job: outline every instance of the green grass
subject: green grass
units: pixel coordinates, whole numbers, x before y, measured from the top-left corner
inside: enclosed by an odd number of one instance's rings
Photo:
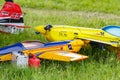
[[[68,0],[24,0],[26,1],[22,0],[13,0],[18,3],[23,7],[30,8],[44,9],[42,10],[46,9],[49,10],[47,9],[52,10],[58,10],[73,11],[83,11],[92,12],[90,11],[95,12],[100,12],[109,13],[113,13],[119,15],[120,15],[120,11],[119,0],[72,0],[74,1]],[[0,1],[2,3],[5,1],[1,0]]]
[[[102,28],[103,26],[110,25],[120,25],[120,11],[119,0],[98,0],[100,1],[94,0],[72,0],[74,1],[68,0],[38,0],[13,0],[18,3],[22,6],[22,9],[25,14],[26,13],[24,17],[25,25],[31,26],[31,28],[30,29],[26,29],[25,32],[18,34],[0,34],[0,47],[4,47],[4,46],[19,42],[26,40],[39,40],[45,42],[47,42],[43,35],[36,35],[34,32],[34,27],[40,25],[55,24],[75,26],[89,27],[92,28]],[[93,52],[91,50],[85,49],[87,50],[81,50],[80,53],[83,54],[90,56],[88,60],[77,62],[70,62],[70,63],[55,61],[41,60],[41,65],[39,69],[30,69],[28,68],[24,69],[20,69],[16,67],[11,65],[10,62],[0,63],[0,71],[1,75],[0,76],[0,80],[119,80],[120,78],[120,62],[116,59],[116,55],[115,52],[103,51],[97,51],[97,50]],[[0,0],[2,6],[5,0]]]
[[[74,1],[68,0],[25,0],[27,1],[21,0],[13,0],[16,2],[20,4],[22,5],[20,6],[27,7],[41,9],[59,10],[74,11],[83,11],[92,12],[90,11],[94,12],[98,12],[113,13],[119,15],[120,15],[120,11],[119,13],[120,8],[119,4],[119,0],[72,0]]]
[[[68,63],[64,62],[50,61],[44,61],[43,59],[41,65],[39,69],[35,69],[25,68],[26,69],[17,68],[13,66],[9,63],[2,63],[0,64],[0,68],[1,76],[0,74],[1,80],[22,80],[20,79],[27,80],[40,80],[38,79],[43,80],[43,79],[45,80],[49,80],[47,79],[52,80],[119,80],[120,78],[119,74],[120,74],[119,68],[120,70],[120,63],[114,58],[113,60],[113,56],[109,56],[108,60],[106,57],[106,60],[102,61],[103,60],[101,57],[100,61],[95,60],[93,59],[89,59],[85,61],[78,62],[74,62]]]

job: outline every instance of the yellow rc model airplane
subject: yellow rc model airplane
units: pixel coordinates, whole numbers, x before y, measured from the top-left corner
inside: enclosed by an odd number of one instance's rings
[[[92,44],[96,43],[103,44],[117,48],[119,48],[120,46],[120,27],[118,26],[108,26],[104,27],[101,29],[95,29],[91,28],[79,27],[70,26],[60,25],[46,25],[48,26],[43,25],[41,26],[39,26],[35,27],[36,33],[38,34],[40,33],[44,35],[48,41],[57,41],[68,40],[79,39],[83,41],[85,43],[94,43]]]
[[[21,53],[18,53],[22,51],[26,56],[29,56],[30,53],[31,55],[31,53],[36,55],[39,58],[47,59],[52,60],[64,61],[68,62],[73,61],[77,61],[85,59],[89,58],[87,57],[89,56],[80,55],[82,54],[77,54],[77,53],[84,44],[83,41],[75,39],[75,40],[66,41],[52,42],[45,43],[38,41],[25,41],[21,42],[8,46],[1,48],[0,49],[0,61],[7,61],[12,59],[12,54],[13,52],[17,52],[16,54],[20,54]]]

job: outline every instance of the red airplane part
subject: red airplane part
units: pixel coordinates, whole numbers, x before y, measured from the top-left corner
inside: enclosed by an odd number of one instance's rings
[[[12,2],[6,2],[0,12],[0,17],[4,17],[2,18],[6,17],[4,18],[9,17],[13,19],[20,19],[20,16],[22,16],[22,11],[19,5]]]
[[[31,28],[28,26],[24,26],[24,24],[22,12],[21,7],[17,4],[12,1],[6,0],[6,2],[2,8],[0,12],[0,32],[9,33],[18,33],[23,31],[25,27],[26,28]]]

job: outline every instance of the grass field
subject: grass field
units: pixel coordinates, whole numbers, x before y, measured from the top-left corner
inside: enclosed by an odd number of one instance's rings
[[[110,25],[120,25],[120,9],[119,0],[98,0],[100,1],[94,0],[45,0],[14,0],[15,2],[20,4],[25,15],[24,17],[25,25],[31,26],[31,28],[30,29],[26,29],[25,32],[18,34],[0,34],[0,47],[3,47],[7,45],[25,40],[39,40],[45,42],[47,42],[43,35],[36,35],[34,32],[34,27],[40,25],[54,24],[53,25],[58,24],[74,26],[78,26],[94,28],[102,28],[103,26]],[[41,67],[38,69],[31,69],[27,68],[25,69],[21,69],[11,65],[10,62],[5,62],[0,63],[0,80],[119,80],[120,78],[120,62],[116,59],[116,55],[115,52],[101,51],[95,50],[94,52],[90,50],[86,49],[85,50],[81,50],[80,53],[82,53],[86,55],[89,55],[89,59],[79,62],[70,62],[70,63],[55,61],[41,60]],[[0,5],[4,5],[4,0],[0,0]]]

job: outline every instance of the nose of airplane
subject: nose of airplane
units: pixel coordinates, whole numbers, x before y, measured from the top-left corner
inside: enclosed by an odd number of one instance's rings
[[[39,33],[44,34],[45,34],[46,30],[43,28],[46,26],[38,26],[34,28],[36,31],[35,33],[37,34],[41,34]]]
[[[37,34],[41,33],[42,34],[46,34],[46,31],[50,32],[52,27],[54,27],[52,25],[42,26],[44,25],[35,27],[36,33]]]

